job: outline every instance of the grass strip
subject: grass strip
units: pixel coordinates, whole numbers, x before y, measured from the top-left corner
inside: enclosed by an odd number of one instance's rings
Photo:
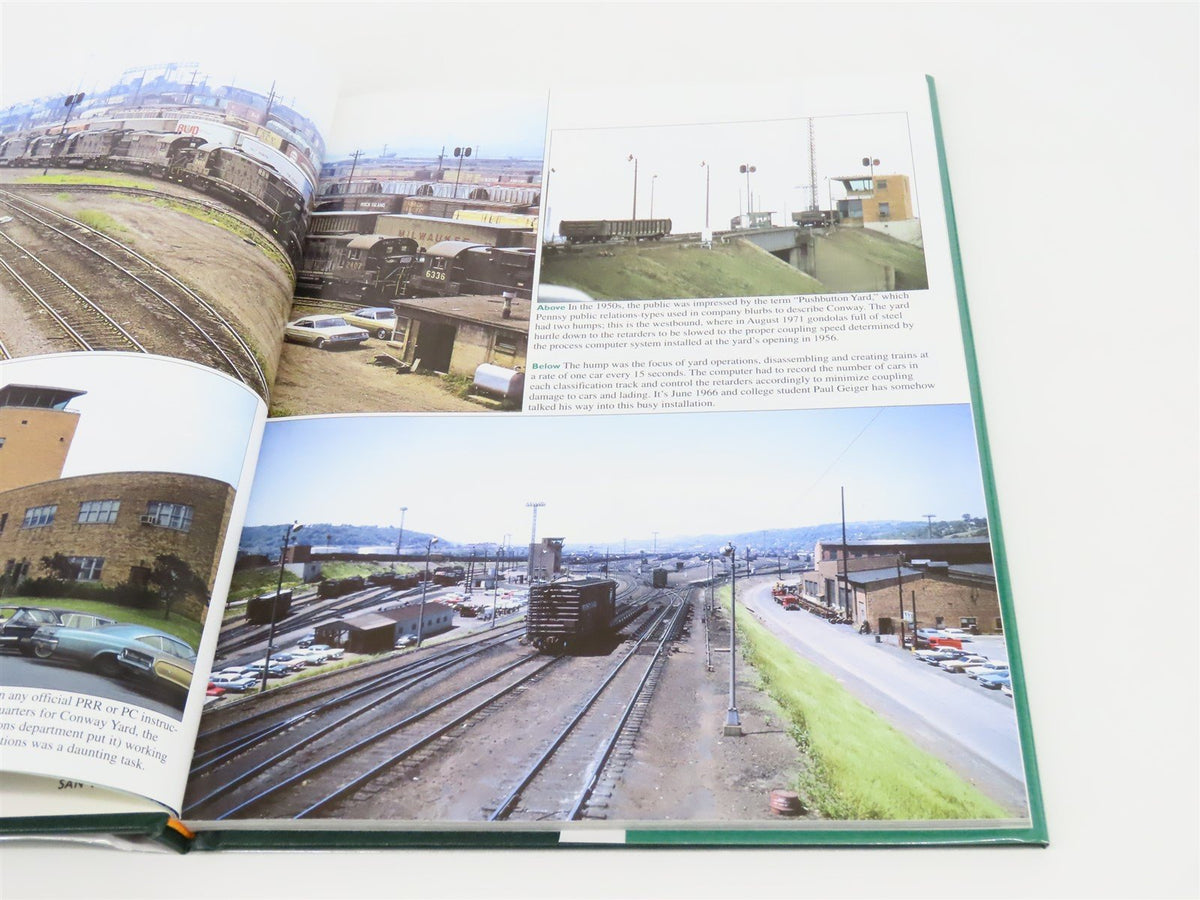
[[[198,647],[202,629],[201,623],[181,616],[178,612],[173,613],[170,619],[164,619],[161,609],[139,609],[97,601],[69,598],[32,598],[10,597],[5,599],[5,607],[21,605],[44,608],[63,609],[110,618],[124,624],[135,624],[155,629],[176,636],[190,644],[193,648]]]
[[[1004,818],[1010,814],[952,771],[945,763],[924,751],[842,687],[832,675],[798,656],[750,614],[738,617],[738,635],[744,657],[756,669],[765,689],[786,712],[794,739],[812,763],[796,787],[829,818],[861,820],[916,820]],[[730,592],[727,586],[717,592],[722,603],[728,610]]]

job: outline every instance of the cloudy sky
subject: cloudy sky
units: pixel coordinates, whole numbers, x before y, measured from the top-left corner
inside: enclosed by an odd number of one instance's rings
[[[839,488],[845,484],[849,519],[918,519],[927,512],[949,519],[985,513],[978,458],[968,405],[753,413],[562,417],[521,415],[319,417],[268,423],[246,523],[275,524],[290,521],[398,525],[400,506],[408,507],[405,526],[460,542],[499,542],[507,532],[518,545],[527,541],[530,525],[529,501],[545,501],[538,518],[539,536],[565,536],[570,543],[648,542],[657,530],[662,541],[676,535],[755,530],[830,522],[840,517]]]

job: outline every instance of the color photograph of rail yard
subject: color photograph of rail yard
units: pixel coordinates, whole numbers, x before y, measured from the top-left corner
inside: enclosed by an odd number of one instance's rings
[[[609,128],[551,128],[548,147],[547,214],[543,228],[539,296],[545,300],[600,299],[660,299],[925,289],[928,284],[907,119],[903,113]]]
[[[279,333],[287,313],[324,143],[315,126],[282,92],[283,83],[238,84],[233,76],[208,73],[195,63],[174,63],[135,67],[107,75],[102,67],[44,86],[45,95],[0,110],[0,355],[10,357],[79,350],[120,350],[186,358],[234,376],[265,397],[279,356]]]
[[[1020,675],[1008,679],[1008,608],[998,592],[970,408],[949,406],[561,420],[548,417],[335,417],[269,423],[212,680],[238,686],[211,700],[203,717],[185,804],[188,819],[381,820],[420,823],[510,822],[556,829],[567,823],[818,829],[835,822],[944,823],[1020,828],[1030,817],[1020,736]],[[354,447],[356,472],[325,491],[300,488],[346,447]]]
[[[338,131],[330,133],[330,156],[321,171],[317,200],[298,273],[296,299],[273,401],[272,415],[348,412],[515,410],[522,402],[540,200],[545,98],[476,93],[444,97],[436,108],[416,92],[410,97],[391,92],[350,99],[339,106]],[[401,120],[391,119],[392,109],[405,111]]]

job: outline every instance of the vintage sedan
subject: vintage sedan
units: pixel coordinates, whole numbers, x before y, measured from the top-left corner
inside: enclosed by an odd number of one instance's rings
[[[33,636],[44,627],[61,624],[60,614],[55,610],[36,607],[17,606],[0,608],[0,647],[15,649],[27,656],[34,656]]]
[[[145,626],[132,624],[110,624],[88,629],[49,625],[40,628],[31,639],[33,653],[37,658],[58,661],[95,671],[106,676],[129,675],[146,687],[167,690],[176,700],[185,694],[190,684],[197,655],[190,645],[176,637]]]
[[[348,324],[365,329],[374,337],[383,340],[389,337],[397,327],[397,315],[394,309],[379,307],[366,307],[354,311],[344,317]]]
[[[368,339],[369,335],[366,330],[349,325],[342,317],[330,315],[311,315],[289,323],[285,326],[285,339],[292,341],[310,344],[318,349],[335,346],[351,346],[359,344]]]

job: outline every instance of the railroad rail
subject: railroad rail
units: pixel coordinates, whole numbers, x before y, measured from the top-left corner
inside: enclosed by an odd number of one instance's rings
[[[137,339],[114,320],[92,300],[60,274],[41,261],[35,253],[6,233],[0,232],[0,266],[8,272],[81,350],[116,350],[138,352],[147,352]],[[17,255],[13,257],[9,248],[15,248]],[[17,268],[24,268],[24,276]]]
[[[248,229],[255,243],[279,254],[281,262],[286,266],[288,277],[294,280],[295,272],[285,247],[272,236],[268,235],[251,219],[222,204],[183,195],[158,190],[121,185],[81,184],[64,182],[51,184],[33,183],[20,183],[9,186],[18,187],[21,192],[59,193],[66,190],[72,193],[114,193],[148,197],[152,199],[169,200],[214,215],[231,219]]]
[[[268,388],[265,373],[252,349],[232,324],[211,304],[183,282],[127,245],[78,220],[10,191],[0,190],[0,203],[27,223],[31,222],[51,232],[111,266],[172,311],[166,315],[176,327],[186,324],[217,368],[234,376],[265,396]]]
[[[651,674],[657,670],[668,646],[676,637],[688,607],[686,600],[661,608],[631,647],[585,701],[489,816],[488,821],[510,820],[520,814],[525,820],[578,819],[619,739],[640,701],[644,705]],[[587,776],[572,805],[564,810],[558,800],[571,781],[577,782],[580,759],[588,760]],[[657,635],[658,641],[650,660],[641,673],[627,666],[642,655],[642,648]],[[596,751],[596,730],[602,728],[613,714],[614,702],[617,706],[617,725]],[[621,693],[616,689],[630,680],[634,682],[632,690]],[[550,768],[556,760],[563,760],[558,771]],[[523,808],[517,809],[518,800],[524,802]]]

